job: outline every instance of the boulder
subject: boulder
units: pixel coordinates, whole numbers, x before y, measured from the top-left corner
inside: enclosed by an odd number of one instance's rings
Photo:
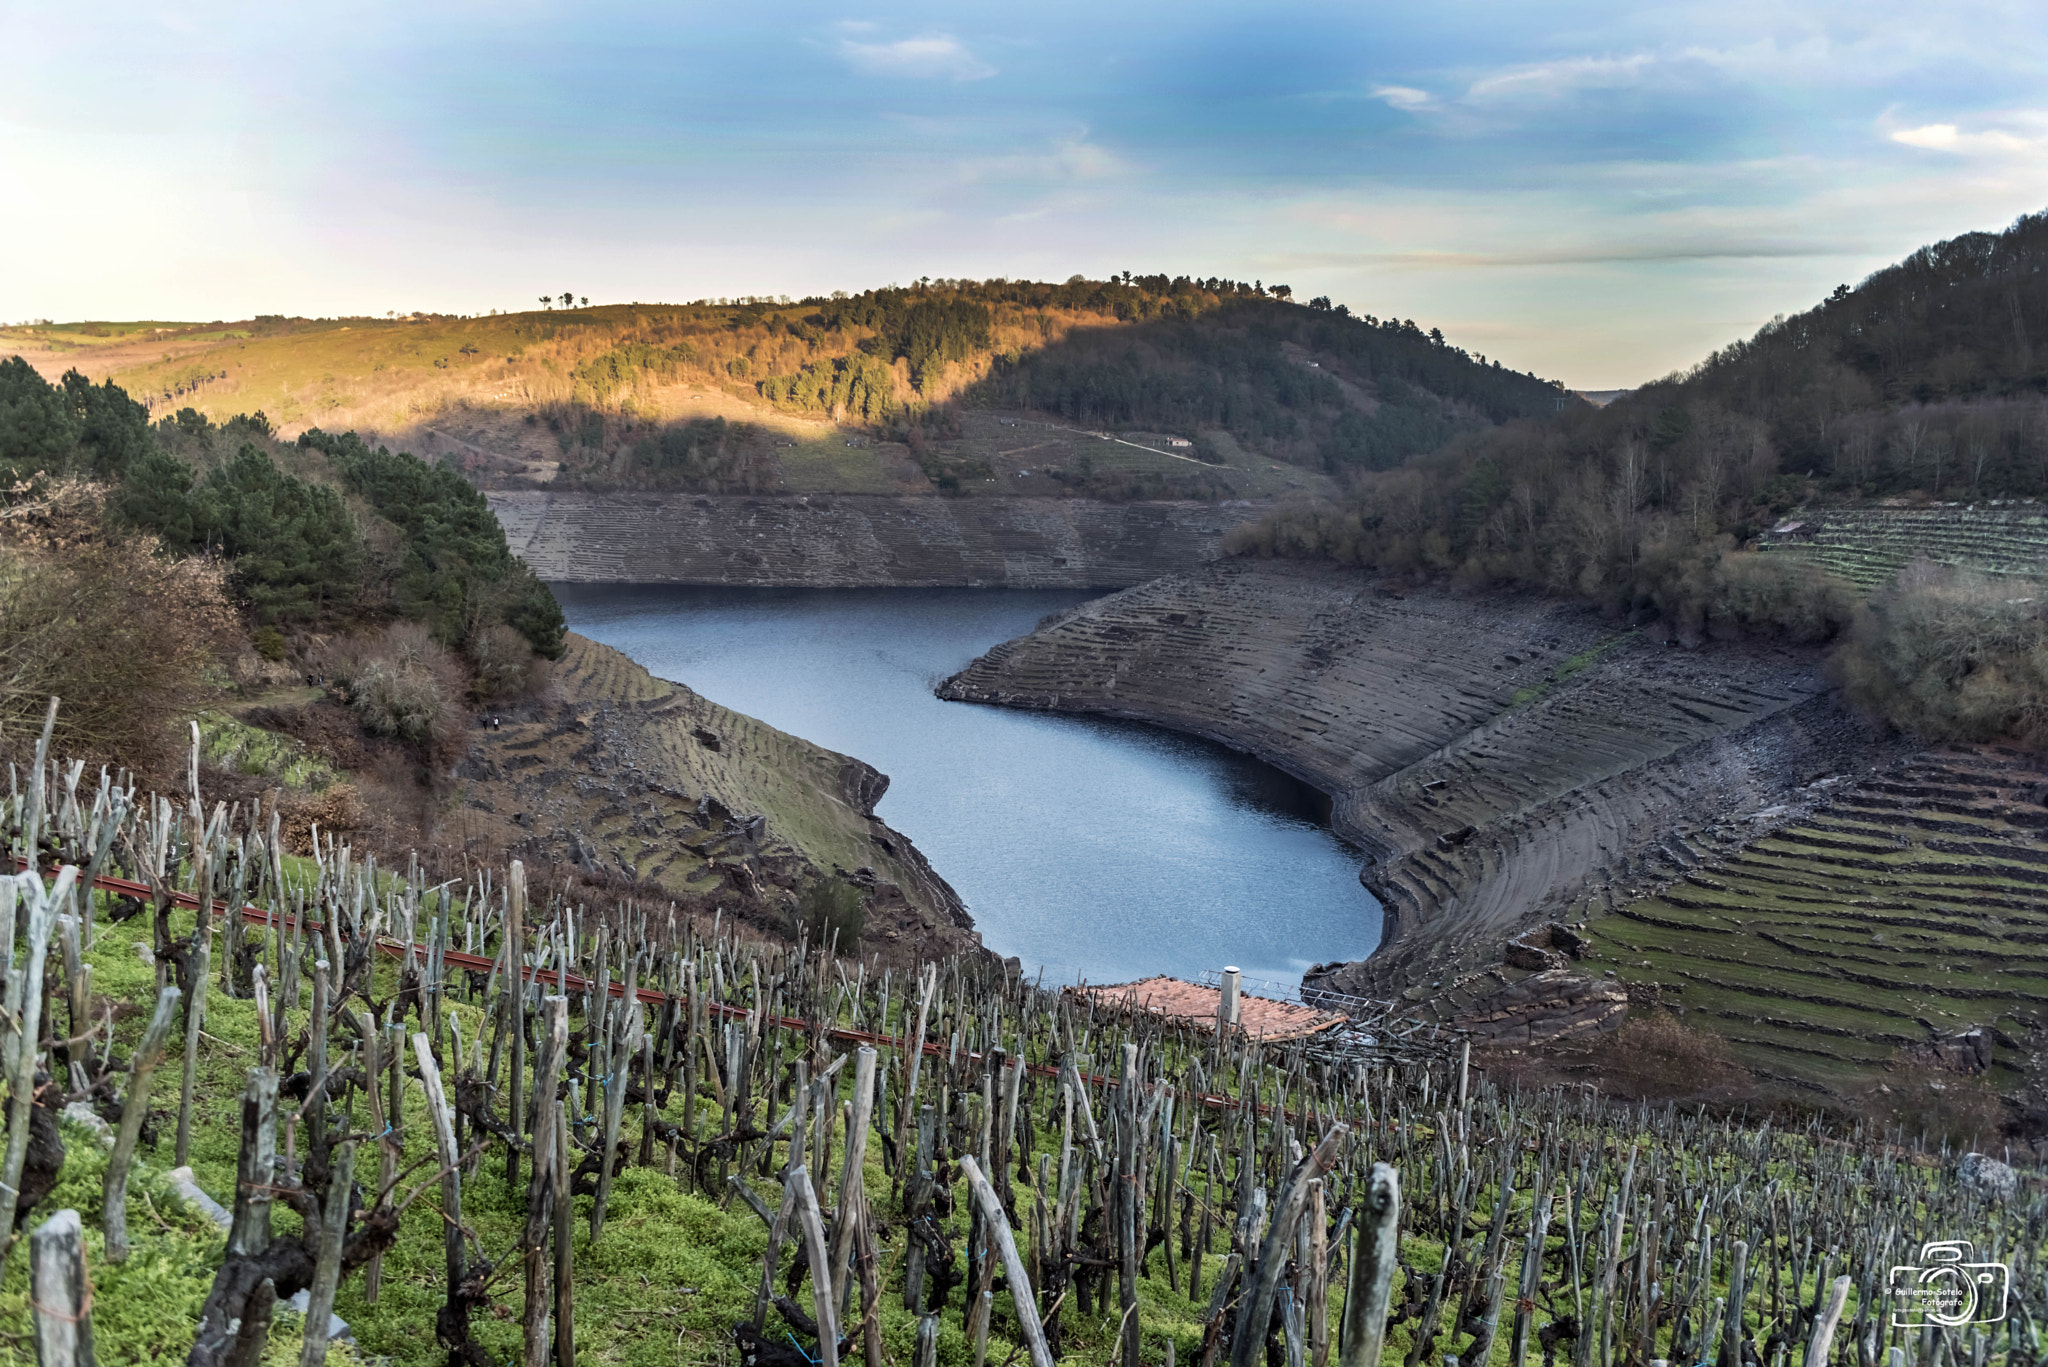
[[[1572,929],[1560,923],[1550,922],[1535,928],[1508,942],[1504,951],[1505,962],[1511,967],[1534,971],[1566,968],[1570,962],[1583,956],[1586,942]]]
[[[1979,1153],[1967,1153],[1959,1160],[1956,1170],[1957,1179],[1965,1188],[1984,1200],[2001,1203],[2011,1198],[2017,1190],[2017,1177],[2014,1169],[2004,1162]]]

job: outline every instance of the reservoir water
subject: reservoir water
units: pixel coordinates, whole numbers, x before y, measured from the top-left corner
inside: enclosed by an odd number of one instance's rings
[[[1084,592],[997,590],[776,590],[556,585],[571,628],[724,705],[874,765],[892,779],[877,813],[912,840],[965,900],[987,947],[1057,981],[1117,982],[1162,972],[1187,977],[1235,963],[1251,978],[1296,984],[1310,962],[1360,957],[1378,943],[1380,908],[1357,880],[1358,858],[1326,829],[1323,796],[1267,765],[1203,741],[1136,724],[939,701],[934,686],[994,644],[1029,632],[1043,616],[1088,600]]]

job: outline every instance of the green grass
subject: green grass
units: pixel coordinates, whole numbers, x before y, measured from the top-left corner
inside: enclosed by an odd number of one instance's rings
[[[2031,834],[1990,777],[1961,759],[1927,761],[1903,779],[1937,789],[1975,780],[1983,791],[1962,813],[1936,815],[1917,803],[1908,821],[1881,791],[1844,794],[1834,806],[1758,840],[1731,858],[1592,923],[1593,961],[1626,982],[1676,984],[1688,1020],[1726,1035],[1738,1060],[1758,1071],[1835,1091],[1870,1079],[1900,1051],[1976,1024],[2020,1037],[2048,998],[2048,947],[2025,938],[2046,923],[2041,872],[2021,858]],[[1983,852],[1965,856],[1929,844],[1951,838],[1929,825],[1967,824],[1978,835]],[[2019,1059],[2002,1046],[1995,1052],[1990,1081],[2003,1089],[2016,1082]]]
[[[99,1217],[107,1153],[92,1132],[65,1121],[62,1127],[68,1158],[58,1186],[37,1209],[34,1224],[63,1208],[78,1209],[85,1223],[86,1260],[92,1285],[96,1360],[107,1367],[123,1364],[183,1364],[191,1347],[194,1326],[225,1247],[225,1234],[181,1199],[165,1179],[165,1164],[145,1161],[131,1172],[128,1207],[129,1256],[119,1264],[107,1261]],[[28,1328],[25,1238],[10,1255],[0,1285],[0,1333],[21,1334]],[[278,1314],[264,1361],[270,1367],[284,1367],[299,1360],[301,1318],[285,1311]],[[0,1345],[0,1363],[34,1363],[33,1347],[24,1341]],[[327,1361],[335,1365],[361,1362],[361,1357],[345,1345],[331,1345]]]
[[[728,1211],[657,1167],[625,1169],[615,1182],[603,1237],[593,1246],[587,1233],[591,1198],[577,1197],[576,1318],[580,1360],[594,1364],[672,1364],[714,1361],[736,1320],[750,1316],[767,1234],[757,1217],[736,1200]],[[195,1317],[222,1254],[222,1238],[210,1225],[162,1197],[161,1172],[171,1165],[180,1067],[176,1046],[154,1083],[153,1104],[171,1115],[138,1183],[152,1200],[130,1199],[136,1258],[110,1277],[95,1242],[90,1249],[100,1300],[95,1322],[100,1363],[183,1363]],[[365,1354],[421,1367],[446,1361],[429,1328],[446,1291],[438,1192],[428,1191],[405,1214],[398,1246],[386,1256],[378,1302],[367,1303],[363,1276],[349,1278],[335,1304]],[[201,1188],[226,1205],[233,1189],[241,1091],[259,1049],[253,1003],[228,998],[216,989],[209,996],[195,1095],[191,1165]],[[507,1261],[524,1221],[524,1182],[516,1195],[504,1182],[502,1154],[492,1154],[463,1189],[464,1215],[487,1258],[504,1266],[492,1284],[493,1306],[473,1320],[475,1337],[498,1361],[517,1356],[523,1290],[516,1262]],[[145,917],[115,927],[101,921],[91,961],[96,992],[114,1001],[140,1002],[154,995],[154,975],[134,948],[150,938]],[[1171,1336],[1183,1361],[1198,1353],[1205,1297],[1176,1296],[1149,1279],[1142,1282],[1140,1319],[1153,1353]],[[36,1213],[37,1221],[68,1205],[97,1229],[104,1158],[96,1143],[71,1135],[63,1185]],[[883,1332],[891,1358],[907,1362],[914,1343],[915,1318],[901,1306],[900,1225],[880,1211],[895,1231],[884,1242]],[[23,1260],[18,1250],[0,1283],[0,1336],[27,1332]],[[418,1081],[407,1079],[401,1169],[427,1154],[432,1141]],[[1064,1319],[1077,1356],[1102,1356],[1116,1331],[1112,1318],[1083,1324],[1070,1302]],[[973,1356],[956,1312],[962,1295],[956,1287],[939,1343],[942,1364],[964,1367]],[[990,1351],[998,1364],[1016,1347],[1002,1330],[1015,1322],[1006,1297],[999,1294]],[[881,1210],[889,1187],[878,1144],[870,1143],[865,1173],[872,1201]],[[466,1040],[480,1037],[484,1017],[474,1005],[450,1002]],[[140,1013],[116,1024],[117,1049],[126,1054],[145,1024]],[[956,1190],[955,1245],[962,1245],[967,1195],[964,1181]],[[367,1143],[357,1152],[359,1181],[376,1173],[377,1154]],[[0,1365],[32,1361],[23,1342],[0,1350]],[[637,1145],[640,1108],[629,1105],[622,1134]],[[280,1205],[273,1216],[279,1233],[296,1232],[297,1219]],[[391,960],[379,960],[380,994],[393,987]],[[749,1178],[772,1206],[780,1197],[773,1182]],[[297,1326],[279,1326],[273,1341],[296,1343]],[[1211,1283],[1223,1260],[1214,1256],[1205,1266]],[[1020,1204],[1034,1199],[1029,1184],[1019,1184]],[[363,1101],[355,1098],[354,1123],[366,1119]],[[681,1118],[679,1092],[665,1118]],[[717,1111],[706,1101],[702,1118],[714,1125]],[[168,1228],[153,1225],[151,1209],[162,1212]]]
[[[1590,647],[1566,659],[1555,666],[1550,677],[1541,682],[1518,689],[1512,696],[1509,703],[1510,708],[1519,707],[1542,698],[1558,685],[1588,668],[1604,655],[1630,639],[1631,632],[1618,632],[1605,637]]]
[[[312,755],[303,744],[290,737],[249,725],[225,713],[208,711],[198,717],[202,755],[209,764],[247,775],[266,777],[292,788],[317,791],[327,788],[339,775]]]

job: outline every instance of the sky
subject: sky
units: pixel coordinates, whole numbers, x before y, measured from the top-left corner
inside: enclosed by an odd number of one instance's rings
[[[1442,330],[1463,347],[1583,389],[1620,388],[1668,373],[1928,243],[2048,208],[2048,30],[2040,0],[1656,0],[1432,0],[1428,3],[915,3],[444,3],[0,3],[0,321],[458,312],[535,308],[543,292],[617,302],[828,293],[931,277],[1062,279],[1127,271],[1261,280]]]

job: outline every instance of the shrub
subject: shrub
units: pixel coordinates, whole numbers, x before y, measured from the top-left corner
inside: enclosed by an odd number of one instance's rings
[[[1858,1110],[1865,1119],[1885,1129],[1903,1127],[1907,1143],[1923,1137],[1930,1144],[1945,1141],[1960,1147],[1989,1146],[1998,1138],[2006,1120],[2006,1109],[1994,1088],[1982,1078],[1953,1072],[1923,1059],[1901,1056],[1894,1060],[1888,1073],[1856,1098]]]
[[[457,701],[463,690],[463,672],[452,656],[434,641],[426,626],[403,621],[371,635],[342,642],[329,649],[324,662],[338,690],[367,734],[398,740],[424,759],[446,759],[460,746],[465,716]]]
[[[1605,1089],[1614,1095],[1649,1101],[1721,1097],[1746,1079],[1744,1072],[1732,1059],[1725,1041],[1717,1035],[1687,1027],[1675,1016],[1662,1010],[1632,1014],[1619,1030],[1596,1047],[1595,1055]]]
[[[259,656],[264,660],[271,663],[281,662],[286,656],[286,641],[281,632],[274,626],[263,626],[254,633],[252,643]]]
[[[1727,623],[1772,629],[1797,641],[1818,642],[1835,638],[1853,621],[1858,596],[1854,586],[1828,573],[1815,564],[1785,555],[1730,552],[1719,557],[1712,580],[1713,617]]]
[[[1902,571],[1896,587],[1872,599],[1831,664],[1850,701],[1911,732],[1935,740],[1985,741],[2008,738],[2035,750],[2048,750],[2048,605],[2036,586],[1938,567],[1920,559]]]
[[[478,633],[471,646],[471,656],[475,671],[474,691],[479,699],[488,701],[515,698],[531,692],[537,682],[541,663],[522,635],[507,625],[491,625]]]
[[[301,795],[287,791],[276,796],[281,814],[281,835],[286,845],[294,854],[307,855],[314,853],[313,831],[316,826],[321,833],[343,834],[363,827],[366,813],[356,787],[349,782],[336,782],[317,794]]]
[[[858,945],[864,932],[866,909],[865,900],[860,890],[845,880],[834,877],[819,877],[806,886],[797,899],[793,920],[793,933],[805,935],[814,943],[824,943],[835,936],[840,952],[848,952]]]
[[[0,509],[0,757],[24,758],[31,753],[51,695],[61,699],[52,753],[126,765],[144,774],[175,775],[186,744],[176,724],[193,713],[213,690],[216,663],[238,630],[219,563],[203,558],[167,561],[154,538],[107,531],[103,521],[104,491],[97,486],[55,480],[39,496]]]

